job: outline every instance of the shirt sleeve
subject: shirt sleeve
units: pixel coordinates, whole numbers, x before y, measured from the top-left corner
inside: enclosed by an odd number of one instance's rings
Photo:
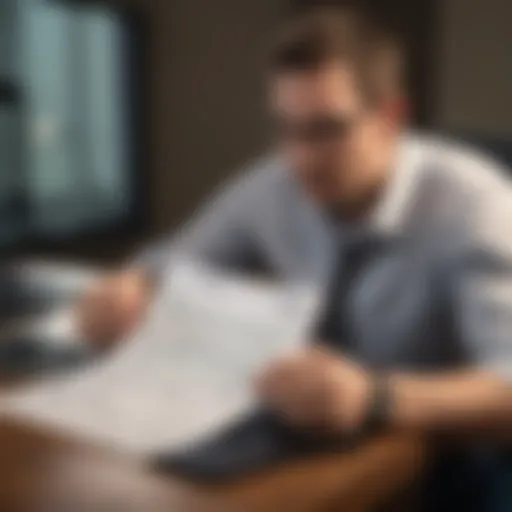
[[[499,374],[512,383],[512,195],[508,188],[468,214],[470,221],[467,246],[462,260],[454,272],[456,276],[455,299],[455,315],[464,347],[476,366]]]

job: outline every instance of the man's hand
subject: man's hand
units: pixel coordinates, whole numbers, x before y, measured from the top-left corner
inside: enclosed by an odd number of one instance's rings
[[[125,335],[139,323],[145,311],[152,294],[148,279],[143,271],[134,269],[107,277],[90,289],[80,301],[76,310],[76,319],[81,335],[90,343],[97,346],[104,346],[109,345],[118,340]]]
[[[372,397],[372,381],[369,375],[358,365],[342,356],[320,349],[310,349],[279,362],[262,375],[258,383],[258,388],[264,400],[272,407],[288,422],[299,427],[318,430],[332,434],[355,431],[364,423]]]

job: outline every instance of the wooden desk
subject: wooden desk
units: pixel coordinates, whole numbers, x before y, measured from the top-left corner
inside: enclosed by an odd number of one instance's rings
[[[363,511],[372,510],[388,501],[417,478],[424,462],[425,448],[421,440],[404,434],[383,436],[370,442],[351,453],[326,456],[285,467],[227,486],[216,487],[198,486],[169,477],[154,474],[140,464],[116,454],[109,453],[76,441],[59,438],[51,434],[4,422],[0,426],[0,510],[4,512],[249,512]]]

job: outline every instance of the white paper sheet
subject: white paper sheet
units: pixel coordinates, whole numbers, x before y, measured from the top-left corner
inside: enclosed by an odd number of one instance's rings
[[[256,399],[253,395],[254,377],[271,362],[288,351],[296,349],[306,342],[306,334],[316,307],[315,293],[306,287],[298,285],[269,285],[218,272],[201,264],[182,261],[175,263],[145,324],[111,355],[93,366],[66,377],[56,378],[1,397],[0,402],[1,413],[60,428],[135,454],[142,454],[181,447],[198,440],[229,424],[255,406]]]

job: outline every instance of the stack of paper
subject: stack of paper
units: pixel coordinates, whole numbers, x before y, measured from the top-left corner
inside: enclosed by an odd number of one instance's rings
[[[298,284],[265,284],[218,271],[196,262],[182,261],[174,264],[144,325],[120,345],[116,352],[95,365],[66,376],[44,381],[27,389],[4,395],[0,400],[1,414],[51,426],[137,454],[180,448],[229,425],[255,406],[256,399],[253,393],[253,381],[257,374],[278,357],[307,343],[307,335],[316,307],[316,295],[312,289]]]

